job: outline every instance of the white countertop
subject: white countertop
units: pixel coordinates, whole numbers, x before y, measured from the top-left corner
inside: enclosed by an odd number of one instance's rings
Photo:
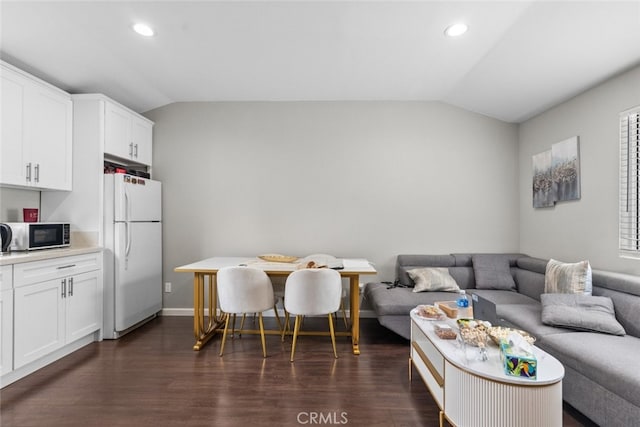
[[[93,246],[70,246],[72,247],[38,250],[14,252],[0,254],[0,265],[10,265],[28,262],[44,260],[76,255],[80,255],[88,253],[92,253],[102,251],[103,247]]]

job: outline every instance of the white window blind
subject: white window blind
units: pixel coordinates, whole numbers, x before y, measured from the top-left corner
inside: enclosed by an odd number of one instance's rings
[[[619,222],[619,240],[620,256],[640,258],[640,214],[639,209],[640,197],[640,107],[639,106],[620,114],[620,199]]]

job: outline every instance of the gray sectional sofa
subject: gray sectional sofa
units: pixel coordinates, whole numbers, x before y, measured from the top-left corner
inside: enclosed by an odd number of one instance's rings
[[[386,283],[367,283],[364,292],[364,297],[376,313],[380,324],[406,338],[410,338],[410,310],[417,305],[456,299],[456,295],[449,292],[412,292],[413,283],[407,272],[413,268],[434,267],[446,267],[459,286],[471,294],[475,293],[496,304],[497,317],[506,324],[525,330],[537,337],[536,345],[553,355],[564,364],[563,399],[597,424],[604,426],[640,426],[640,277],[631,275],[596,270],[592,272],[592,295],[611,297],[615,311],[615,318],[625,329],[627,335],[621,336],[543,325],[541,318],[542,309],[541,296],[544,292],[546,260],[530,257],[523,254],[491,254],[498,259],[506,257],[516,290],[477,289],[472,254],[452,254],[447,255],[398,255],[396,266],[397,281],[395,285]]]

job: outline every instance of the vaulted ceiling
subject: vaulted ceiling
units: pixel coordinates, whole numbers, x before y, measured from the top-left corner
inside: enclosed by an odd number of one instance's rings
[[[640,1],[355,1],[70,1],[2,1],[0,11],[1,26],[0,57],[72,93],[103,93],[140,112],[175,102],[196,101],[439,100],[509,122],[521,122],[623,71],[640,64]],[[445,27],[462,20],[470,27],[467,33],[456,39],[443,36]],[[130,28],[137,21],[147,22],[156,32],[155,36],[143,39]]]

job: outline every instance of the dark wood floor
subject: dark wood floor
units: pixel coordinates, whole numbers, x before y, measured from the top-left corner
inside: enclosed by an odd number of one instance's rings
[[[407,372],[408,358],[408,342],[379,326],[375,319],[362,319],[361,356],[352,356],[348,338],[338,338],[339,359],[333,359],[330,341],[325,337],[304,336],[300,338],[294,363],[289,362],[290,338],[283,344],[277,336],[267,336],[268,358],[262,359],[259,336],[245,336],[228,341],[222,358],[218,356],[221,339],[217,338],[199,352],[193,352],[192,319],[184,317],[160,317],[119,340],[95,343],[3,389],[0,393],[0,418],[2,427],[54,426],[137,426],[291,426],[321,424],[361,426],[438,426],[438,409],[418,375],[409,383]],[[565,406],[563,417],[564,426],[585,426],[584,417]],[[305,327],[314,328],[323,319],[306,319]]]

